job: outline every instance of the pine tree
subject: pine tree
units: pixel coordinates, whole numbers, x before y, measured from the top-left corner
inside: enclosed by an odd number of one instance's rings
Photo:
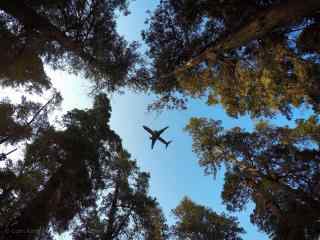
[[[240,234],[245,233],[243,229],[237,225],[238,223],[235,218],[229,217],[224,214],[219,215],[210,209],[195,203],[189,198],[185,197],[177,207],[172,211],[177,221],[172,227],[172,231],[174,239],[181,240],[187,239],[194,240],[206,240],[210,239],[219,240],[241,240]]]
[[[108,163],[117,157],[118,152],[122,149],[121,140],[109,127],[110,109],[109,101],[105,95],[97,95],[92,109],[84,110],[74,110],[66,114],[63,119],[64,128],[60,130],[50,126],[41,129],[31,143],[27,145],[24,160],[7,166],[3,171],[2,177],[7,180],[3,183],[1,198],[1,224],[2,239],[33,239],[50,226],[55,231],[59,232],[67,230],[71,220],[82,210],[95,204],[97,191],[106,188],[105,182],[108,177]]]
[[[96,202],[101,203],[96,207],[80,213],[80,220],[81,224],[77,226],[73,233],[73,239],[77,240],[92,239],[104,239],[108,240],[119,239],[147,239],[162,240],[166,239],[166,229],[165,220],[161,212],[155,199],[148,196],[148,182],[149,176],[147,173],[139,171],[135,161],[130,160],[130,155],[126,152],[121,152],[117,158],[109,163],[108,178],[106,178],[106,184],[107,188],[102,190]]]
[[[139,85],[138,78],[134,78],[135,66],[139,58],[136,51],[137,43],[128,44],[116,31],[115,12],[121,11],[126,13],[128,1],[122,0],[99,1],[73,0],[44,1],[18,0],[11,1],[3,0],[0,4],[0,48],[2,55],[0,70],[1,85],[8,86],[27,86],[33,90],[40,91],[45,88],[49,88],[51,84],[49,79],[44,70],[44,64],[48,64],[54,68],[65,69],[74,73],[79,73],[95,82],[98,88],[103,88],[111,91],[127,85],[135,86]]]
[[[149,28],[143,34],[145,41],[151,49],[147,52],[153,61],[151,71],[153,75],[152,89],[160,95],[160,100],[153,104],[150,108],[173,107],[185,107],[187,96],[197,97],[206,96],[208,105],[222,104],[228,113],[235,117],[240,115],[249,114],[254,117],[261,116],[272,116],[279,112],[290,118],[292,107],[300,106],[305,103],[313,107],[314,111],[319,111],[319,47],[315,42],[319,37],[319,15],[320,3],[316,0],[301,1],[297,0],[287,1],[283,0],[249,1],[219,1],[163,0],[149,19]]]
[[[200,165],[204,167],[207,174],[214,174],[224,165],[226,170],[224,188],[222,194],[223,200],[229,210],[234,211],[243,210],[245,206],[250,200],[256,204],[251,216],[251,222],[270,235],[271,239],[296,240],[311,240],[320,235],[320,226],[319,222],[320,214],[319,182],[320,176],[319,166],[320,156],[319,147],[320,127],[318,118],[314,116],[306,120],[298,120],[296,128],[280,127],[273,127],[264,122],[258,124],[254,132],[247,132],[237,127],[229,130],[224,130],[219,121],[196,118],[192,119],[186,129],[193,137],[193,149],[198,156]]]

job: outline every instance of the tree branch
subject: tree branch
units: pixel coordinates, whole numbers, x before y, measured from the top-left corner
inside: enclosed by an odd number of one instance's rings
[[[2,161],[6,160],[7,156],[18,150],[17,148],[14,149],[6,153],[4,153],[0,154],[0,161]]]
[[[286,1],[269,9],[259,12],[250,22],[246,22],[240,26],[238,30],[232,33],[228,36],[224,37],[209,45],[197,56],[189,61],[182,67],[177,69],[174,73],[177,74],[198,65],[206,59],[215,58],[216,55],[239,47],[254,39],[261,37],[272,31],[278,27],[288,26],[293,24],[304,17],[320,9],[320,0],[292,0],[290,1]]]
[[[53,96],[50,100],[39,109],[32,118],[31,120],[26,123],[25,127],[27,127],[31,126],[31,125],[36,119],[43,110],[54,100],[55,96]],[[10,136],[8,136],[0,140],[0,144],[2,144],[10,139]]]
[[[209,44],[194,57],[181,66],[176,68],[176,70],[170,73],[159,76],[159,79],[163,79],[179,75],[187,70],[195,67],[206,60],[211,59],[216,59],[218,55],[240,47],[253,40],[262,37],[268,33],[273,31],[278,28],[292,25],[307,16],[320,10],[320,0],[289,0],[265,10],[260,11],[249,21],[244,23],[235,31],[226,36],[223,36],[216,41]],[[155,77],[152,77],[145,80],[150,80],[155,79]]]

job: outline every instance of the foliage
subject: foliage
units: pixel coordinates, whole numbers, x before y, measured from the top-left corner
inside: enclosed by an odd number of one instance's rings
[[[32,102],[23,97],[21,103],[15,104],[8,99],[2,99],[0,105],[0,144],[15,146],[26,139],[27,144],[23,160],[11,161],[9,154],[16,150],[1,154],[0,189],[0,223],[1,239],[52,239],[52,233],[62,232],[70,228],[72,220],[85,225],[95,217],[94,213],[107,210],[114,199],[124,206],[111,205],[108,222],[108,230],[104,236],[116,239],[120,236],[142,236],[146,239],[165,239],[165,220],[155,199],[148,196],[148,174],[140,172],[134,161],[130,160],[129,154],[122,149],[120,137],[109,128],[111,110],[109,101],[106,95],[97,95],[92,109],[81,110],[75,109],[64,115],[60,128],[51,126],[48,120],[48,115],[61,101],[61,96],[57,93],[44,105]],[[3,57],[0,61],[0,85],[35,93],[41,93],[51,88],[51,82],[44,70],[44,65],[82,75],[95,83],[95,90],[115,91],[122,87],[145,88],[147,72],[142,68],[137,68],[143,64],[137,52],[138,43],[129,44],[116,31],[116,13],[128,14],[127,7],[129,1],[124,0],[98,1],[75,0],[43,1],[11,1],[5,0],[0,2],[0,48]],[[83,231],[80,225],[74,229],[81,235]],[[86,218],[77,219],[78,215]],[[102,204],[98,208],[97,201]]]
[[[207,208],[197,204],[188,198],[185,197],[177,207],[172,211],[177,220],[177,222],[172,226],[174,238],[180,240],[186,239],[195,240],[205,240],[209,239],[222,240],[241,240],[240,234],[244,233],[244,230],[238,226],[238,223],[235,218],[226,216],[225,214],[220,215]]]
[[[26,140],[29,139],[39,131],[39,130],[47,127],[49,123],[48,120],[48,114],[58,107],[62,100],[61,96],[58,92],[54,92],[51,98],[43,105],[30,101],[24,96],[21,97],[21,102],[16,104],[9,102],[11,101],[7,98],[2,99],[0,103],[0,144],[4,144],[6,145],[11,144],[16,144],[22,140]]]
[[[26,86],[31,90],[41,91],[50,87],[50,80],[44,71],[44,64],[48,64],[54,68],[64,69],[74,73],[82,73],[84,77],[91,79],[96,83],[98,88],[104,88],[111,91],[127,85],[140,86],[138,79],[135,75],[135,66],[140,60],[136,51],[137,43],[128,44],[116,31],[115,12],[120,11],[127,13],[127,7],[128,1],[124,0],[92,1],[80,0],[64,0],[54,1],[6,0],[0,2],[0,45],[2,56],[0,71],[1,85],[14,87],[21,86]],[[138,72],[143,74],[143,70],[139,70]]]
[[[81,213],[80,218],[81,225],[77,226],[73,234],[73,239],[77,240],[88,239],[150,239],[160,240],[165,239],[166,233],[166,227],[163,216],[160,209],[158,208],[156,200],[147,195],[148,189],[148,183],[149,175],[144,172],[140,172],[136,165],[135,161],[129,160],[130,156],[127,152],[122,152],[117,159],[109,163],[108,178],[105,179],[107,187],[99,193],[98,204],[96,208],[89,209]]]
[[[148,70],[137,52],[138,44],[134,42],[130,44],[116,32],[116,13],[128,14],[128,0],[0,0],[0,87],[9,87],[39,94],[51,88],[51,82],[44,69],[44,65],[82,75],[94,82],[97,92],[102,89],[112,92],[125,87],[142,90],[150,90],[161,97],[151,108],[185,108],[187,99],[206,97],[208,105],[222,104],[232,117],[249,114],[253,117],[272,116],[279,112],[290,118],[292,109],[304,105],[311,106],[315,114],[319,113],[320,100],[319,1],[313,0],[252,0],[248,1],[234,0],[227,1],[215,0],[161,0],[158,7],[148,20],[149,29],[143,32],[143,38],[149,47],[148,54],[152,61]],[[61,95],[55,91],[51,99],[43,105],[31,101],[23,96],[20,103],[13,103],[7,98],[0,99],[0,143],[2,147],[15,147],[22,142],[26,142],[26,148],[19,160],[13,162],[9,155],[18,148],[0,154],[0,239],[53,239],[53,234],[71,230],[73,239],[127,239],[164,240],[172,237],[176,239],[241,239],[242,229],[235,218],[217,213],[186,198],[172,211],[177,220],[170,232],[158,202],[148,194],[149,174],[141,171],[128,152],[123,149],[120,137],[109,127],[111,109],[109,100],[105,94],[98,94],[91,109],[75,109],[65,114],[60,127],[49,124],[48,116],[61,102]],[[267,122],[260,122],[252,133],[237,127],[227,131],[221,125],[220,121],[192,118],[186,129],[193,137],[193,148],[207,174],[215,175],[221,167],[225,168],[225,182],[222,197],[229,211],[243,210],[248,202],[253,201],[255,205],[250,220],[275,240],[313,240],[320,235],[320,154],[319,150],[320,128],[318,115],[305,120],[297,120],[295,128],[270,126]]]
[[[192,119],[186,129],[193,137],[193,149],[200,158],[199,163],[204,167],[207,174],[214,174],[223,164],[226,168],[224,189],[221,196],[230,211],[243,210],[246,204],[251,200],[255,203],[255,208],[251,216],[251,222],[257,224],[260,229],[265,231],[274,239],[313,239],[319,235],[320,231],[319,219],[320,215],[319,180],[319,162],[320,158],[319,145],[319,134],[320,126],[318,117],[314,116],[306,120],[298,120],[296,128],[280,127],[273,127],[265,123],[258,124],[254,132],[250,133],[237,128],[226,131],[221,126],[221,122],[203,119]]]
[[[103,95],[98,95],[93,109],[85,110],[74,110],[65,115],[63,122],[65,127],[62,131],[49,126],[40,130],[34,139],[27,147],[24,161],[19,161],[9,169],[13,180],[9,183],[14,186],[5,187],[9,190],[1,194],[7,196],[2,200],[9,204],[1,204],[2,212],[6,213],[2,218],[1,229],[7,229],[8,236],[3,237],[13,239],[20,236],[11,236],[15,229],[25,230],[30,229],[38,231],[45,229],[49,224],[58,231],[62,231],[68,228],[69,221],[82,209],[95,203],[96,191],[104,187],[104,179],[107,174],[104,170],[108,164],[108,159],[115,158],[117,152],[121,147],[121,140],[109,127],[110,107],[108,99]],[[33,239],[36,232],[25,235],[25,239]]]
[[[129,239],[137,239],[142,236],[146,239],[165,239],[166,233],[165,220],[156,200],[148,196],[148,183],[149,175],[144,172],[140,172],[134,161],[130,160],[130,155],[122,149],[121,140],[117,134],[110,129],[109,124],[111,110],[108,98],[104,94],[96,96],[93,109],[81,110],[75,109],[63,116],[63,129],[56,129],[49,125],[41,128],[31,142],[27,146],[24,161],[18,161],[15,165],[6,160],[6,167],[1,169],[0,177],[1,181],[1,215],[0,230],[5,233],[1,239],[33,239],[42,235],[50,237],[50,229],[56,232],[62,232],[70,229],[71,220],[75,221],[74,239],[119,239],[125,235]]]
[[[206,96],[208,105],[222,104],[230,116],[236,117],[240,115],[249,114],[254,117],[265,116],[272,116],[279,112],[290,118],[292,107],[298,107],[304,104],[312,106],[315,111],[319,111],[319,53],[316,42],[318,35],[319,15],[316,8],[310,10],[307,15],[300,15],[299,9],[303,6],[300,1],[292,1],[288,7],[293,9],[293,5],[297,6],[296,12],[276,11],[288,1],[277,0],[255,1],[220,1],[162,0],[156,10],[149,19],[149,29],[143,32],[144,39],[150,48],[148,53],[153,61],[151,69],[154,78],[152,88],[160,97],[159,101],[153,104],[150,108],[169,107],[185,107],[187,96],[195,97]],[[283,21],[269,31],[264,31],[278,18],[272,18],[270,13],[291,21]],[[189,60],[197,57],[201,58],[194,64]],[[212,52],[200,57],[211,46]],[[265,20],[260,16],[266,16]],[[317,1],[308,1],[314,3]]]

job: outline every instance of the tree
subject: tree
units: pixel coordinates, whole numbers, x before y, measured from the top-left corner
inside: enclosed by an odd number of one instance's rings
[[[67,70],[73,73],[79,73],[96,83],[96,89],[103,88],[112,91],[116,90],[124,86],[141,87],[137,77],[139,73],[143,74],[143,70],[136,71],[137,64],[141,62],[136,50],[137,43],[128,44],[116,31],[116,17],[115,12],[121,11],[127,14],[128,1],[124,0],[100,1],[75,0],[41,1],[22,0],[10,1],[5,0],[0,2],[0,50],[2,54],[0,61],[0,87],[22,88],[24,92],[40,94],[52,88],[50,80],[44,70],[44,65],[49,65],[55,69]],[[61,102],[61,96],[55,92],[53,99],[42,106],[23,97],[21,104],[13,104],[8,97],[0,99],[0,144],[11,144],[15,145],[22,140],[30,140],[40,126],[49,123],[44,119],[49,109]],[[0,155],[0,162],[4,159],[18,147],[14,146],[13,150],[9,149]]]
[[[3,146],[3,151],[0,155],[0,161],[3,161],[7,159],[9,155],[18,150],[18,144],[24,141],[30,141],[40,130],[48,127],[49,123],[48,119],[48,115],[60,105],[62,98],[58,92],[54,92],[51,98],[44,104],[36,103],[32,101],[28,101],[26,97],[24,96],[21,97],[21,103],[14,104],[7,98],[0,100],[0,145]]]
[[[59,232],[68,229],[69,223],[78,213],[87,207],[94,206],[97,192],[105,187],[105,180],[108,176],[108,162],[117,157],[118,152],[122,149],[121,140],[109,127],[110,109],[109,101],[105,95],[97,95],[92,109],[84,110],[74,110],[65,115],[63,119],[64,129],[58,130],[51,126],[41,129],[31,143],[27,145],[24,161],[19,161],[15,164],[7,163],[6,169],[2,169],[1,178],[5,180],[1,187],[1,222],[0,227],[2,234],[0,239],[34,239],[49,228]]]
[[[49,125],[40,129],[37,134],[27,146],[24,160],[16,163],[5,161],[6,167],[0,170],[0,200],[1,212],[0,229],[2,233],[0,239],[50,239],[52,232],[61,232],[70,229],[70,223],[74,222],[73,239],[120,239],[124,237],[131,239],[162,240],[166,239],[167,229],[164,217],[156,200],[148,196],[148,186],[149,174],[139,171],[135,161],[131,160],[129,153],[122,149],[121,140],[118,135],[110,129],[109,122],[111,110],[109,101],[105,94],[97,95],[92,109],[82,110],[75,109],[66,114],[63,118],[63,129],[57,129]]]
[[[235,218],[227,216],[223,214],[219,215],[210,209],[195,203],[191,200],[189,198],[185,197],[177,207],[172,211],[177,220],[177,222],[173,225],[172,230],[175,239],[180,240],[188,239],[191,240],[205,240],[209,239],[220,240],[241,240],[240,234],[244,233],[244,231],[238,224]]]
[[[231,116],[237,116],[249,113],[252,117],[263,116],[273,116],[277,111],[290,117],[292,107],[298,107],[305,103],[313,107],[315,111],[319,111],[319,50],[315,42],[319,37],[319,13],[320,5],[319,1],[313,0],[302,1],[296,0],[288,1],[284,0],[248,1],[219,1],[163,0],[149,20],[149,29],[143,33],[144,39],[151,49],[147,52],[153,61],[150,71],[153,75],[152,89],[161,96],[160,100],[153,104],[152,108],[171,107],[185,107],[186,96],[198,97],[206,96],[208,105],[222,104]]]
[[[223,200],[229,210],[235,211],[244,209],[245,205],[251,200],[255,203],[255,208],[251,215],[252,223],[257,224],[259,228],[269,234],[272,239],[308,240],[314,239],[320,235],[320,207],[319,184],[320,174],[319,168],[320,154],[319,149],[320,137],[319,133],[320,127],[318,117],[314,116],[306,120],[298,120],[296,128],[280,127],[274,127],[263,122],[258,124],[254,132],[247,132],[237,127],[227,131],[222,128],[221,122],[199,118],[192,119],[186,129],[193,137],[193,149],[200,159],[198,163],[205,168],[206,173],[215,175],[216,171],[224,164],[226,171],[224,189],[222,195]]]
[[[122,11],[126,12],[128,1],[124,0],[99,1],[75,0],[41,1],[21,0],[3,0],[0,4],[0,37],[2,57],[0,71],[1,85],[8,86],[27,86],[31,89],[39,91],[50,86],[50,80],[44,71],[44,64],[48,64],[55,68],[66,69],[74,73],[82,72],[85,77],[95,81],[99,88],[104,88],[111,91],[127,85],[137,86],[139,81],[132,76],[139,58],[136,52],[137,43],[128,44],[116,31],[115,11]]]
[[[96,96],[93,108],[85,110],[73,110],[65,115],[59,128],[50,125],[46,114],[61,101],[61,96],[57,94],[44,105],[32,102],[23,97],[21,104],[14,104],[6,99],[1,100],[0,107],[0,144],[15,145],[24,140],[28,141],[23,160],[13,161],[7,157],[16,149],[1,154],[0,159],[3,165],[0,169],[0,223],[1,239],[52,239],[52,232],[62,232],[68,229],[72,220],[83,212],[96,207],[96,202],[103,191],[109,191],[111,179],[118,183],[110,174],[115,171],[108,165],[118,160],[123,151],[120,137],[110,129],[109,122],[111,107],[105,94]],[[20,88],[31,93],[42,93],[51,88],[51,82],[44,70],[44,65],[49,65],[54,68],[81,74],[95,83],[95,90],[115,91],[123,87],[144,88],[146,80],[139,78],[147,73],[137,66],[143,64],[136,50],[138,46],[136,42],[129,44],[116,31],[116,13],[121,12],[127,15],[127,0],[94,1],[80,0],[37,1],[26,0],[8,1],[0,1],[0,49],[4,56],[0,61],[0,86],[5,87]],[[138,188],[131,187],[136,191],[130,200],[138,202],[132,204],[146,239],[162,239],[163,216],[155,200],[143,193],[138,197]],[[121,235],[125,230],[129,235],[127,216],[121,225],[117,227],[112,215],[106,237],[116,234]],[[144,172],[135,177],[142,183],[148,182],[148,177]],[[143,197],[147,206],[142,207],[139,197]],[[111,213],[117,208],[113,206]]]
[[[147,195],[148,189],[148,181],[149,175],[144,172],[140,172],[135,161],[129,160],[130,156],[127,152],[122,152],[117,159],[113,160],[109,165],[110,169],[108,172],[109,176],[106,180],[106,184],[107,188],[101,191],[97,202],[100,203],[97,207],[81,213],[79,217],[81,224],[77,226],[73,233],[73,239],[77,240],[88,239],[104,239],[108,240],[117,239],[146,239],[163,240],[166,236],[166,229],[165,220],[157,204],[156,200]]]
[[[38,128],[45,128],[48,124],[48,114],[53,110],[60,104],[62,99],[59,93],[55,92],[51,98],[44,104],[37,103],[30,101],[29,102],[25,96],[21,96],[21,103],[17,104],[11,103],[9,99],[3,99],[0,103],[0,117],[1,115],[0,124],[0,144],[14,144],[24,139],[31,138],[32,134],[36,133]]]

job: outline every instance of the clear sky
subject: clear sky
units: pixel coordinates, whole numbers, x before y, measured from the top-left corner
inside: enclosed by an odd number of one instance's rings
[[[198,165],[196,156],[192,152],[192,139],[183,129],[191,117],[207,117],[222,120],[224,127],[228,128],[238,126],[252,130],[253,122],[248,118],[232,119],[227,116],[221,107],[207,107],[204,101],[199,100],[190,102],[188,111],[166,111],[161,114],[146,112],[147,105],[153,101],[155,97],[127,92],[125,94],[112,96],[112,111],[111,126],[121,137],[126,148],[137,161],[141,169],[151,174],[150,185],[150,194],[157,198],[167,218],[169,224],[175,222],[170,210],[176,207],[184,196],[188,196],[196,202],[211,208],[218,213],[226,210],[220,197],[223,181],[223,174],[221,170],[215,180],[210,176],[204,176],[204,171]],[[87,97],[88,89],[88,83],[79,77],[69,75],[65,73],[48,69],[48,73],[52,77],[54,84],[62,93],[64,98],[63,107],[64,111],[77,107],[79,108],[90,107],[92,101]],[[140,32],[147,27],[144,23],[147,16],[146,11],[154,9],[157,4],[158,0],[137,0],[130,4],[131,15],[119,18],[118,25],[119,32],[130,41],[136,40],[141,41]],[[249,216],[251,209],[249,205],[247,211],[234,215],[238,217],[240,224],[247,232],[243,239],[250,240],[263,240],[268,239],[266,235],[258,231],[250,222]],[[143,129],[141,125],[147,125],[155,130],[167,126],[171,127],[163,134],[163,138],[174,141],[166,150],[164,145],[157,143],[151,151],[149,136]],[[276,124],[286,124],[285,119],[277,119]],[[306,114],[302,111],[298,111],[295,116],[302,117]]]

